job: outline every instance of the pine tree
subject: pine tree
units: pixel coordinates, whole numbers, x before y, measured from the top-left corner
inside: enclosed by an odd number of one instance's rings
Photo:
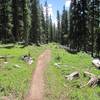
[[[78,22],[77,19],[78,16],[76,12],[77,12],[77,4],[76,0],[72,0],[74,1],[71,1],[70,12],[70,31],[69,38],[70,48],[73,49],[77,49],[77,45],[78,43],[77,42],[78,38],[77,40],[78,36],[77,38],[78,35],[76,31],[77,27],[76,29],[77,25]]]
[[[1,27],[2,41],[5,43],[10,42],[10,39],[11,41],[13,37],[12,32],[12,26],[13,28],[12,21],[12,6],[11,8],[12,4],[12,0],[3,0],[1,3],[1,11],[2,9],[1,14],[2,14],[1,19]]]
[[[98,33],[96,33],[98,30],[100,21],[99,20],[99,16],[100,10],[99,12],[100,7],[99,9],[100,1],[98,0],[91,0],[93,1],[89,1],[89,24],[90,28],[89,26],[90,33],[90,37],[91,49],[92,47],[91,51],[91,55],[94,56],[94,54],[96,47],[95,46],[97,42],[96,43],[96,38],[98,35]],[[96,37],[96,35],[97,35],[97,36]]]
[[[50,35],[49,33],[50,37],[49,35],[50,39],[50,42],[54,41],[53,40],[53,32],[52,19],[50,14],[50,25],[49,23],[50,29]]]
[[[53,24],[52,25],[52,41],[55,42],[56,42],[56,36],[57,38],[56,34],[56,30],[57,31],[55,23]]]
[[[100,40],[100,0],[95,0],[94,3],[94,51],[96,54],[96,56],[100,56],[100,44],[99,46]]]
[[[95,46],[96,50],[96,56],[99,57],[100,57],[100,29],[99,27],[96,31],[96,48]]]
[[[3,8],[2,10],[3,6],[3,2],[0,0],[0,41],[1,43],[2,35],[2,12]]]
[[[88,42],[89,33],[88,26],[87,21],[88,23],[88,5],[86,4],[88,4],[87,0],[82,0],[79,2],[80,8],[79,7],[80,13],[80,19],[79,26],[80,24],[79,28],[80,34],[80,39],[79,37],[80,41],[79,40],[80,44],[79,42],[80,49],[83,49],[84,51],[88,51],[86,49]]]
[[[21,41],[25,38],[23,38],[24,30],[23,15],[23,0],[13,0],[12,4],[13,6],[13,34],[15,38],[16,41]]]
[[[66,9],[65,10],[65,5],[63,8],[62,18],[61,23],[61,32],[62,30],[61,35],[61,44],[66,45],[68,40],[67,41],[68,37],[67,39],[68,35],[68,13]]]
[[[41,43],[46,43],[45,28],[45,18],[43,10],[43,6],[41,4],[40,13],[40,29],[41,33],[40,40],[41,38]]]
[[[91,42],[90,40],[92,49],[91,52],[92,57],[93,56],[94,50],[94,18],[95,18],[94,14],[95,16],[94,11],[94,5],[95,1],[94,0],[91,2],[90,0],[89,5],[90,3],[89,8],[89,13],[90,17],[89,15],[90,19],[89,22],[90,20],[90,31],[91,35],[90,33],[91,37]]]
[[[40,39],[40,25],[39,12],[40,5],[39,4],[39,0],[31,0],[32,6],[31,4],[32,10],[31,8],[32,12],[31,10],[32,16],[32,24],[30,37],[31,41],[35,43],[37,45],[39,45]]]
[[[29,0],[24,0],[23,3],[23,16],[24,28],[24,32],[23,36],[24,34],[25,43],[28,44],[29,40],[30,31],[31,23],[31,18],[30,13],[29,2],[30,4]]]
[[[88,42],[89,32],[87,25],[89,24],[87,24],[88,20],[87,18],[88,14],[87,2],[86,0],[82,0],[80,1],[74,0],[72,3],[71,1],[70,18],[71,16],[70,21],[70,35],[69,33],[70,43],[72,44],[70,44],[73,49],[77,49],[77,51],[79,51],[83,49],[85,50],[83,51],[87,51],[86,48],[88,46],[86,46]]]
[[[48,8],[48,4],[46,0],[44,7],[45,7],[45,31],[46,39],[46,43],[50,42],[49,41],[49,28],[48,30],[49,26],[49,21]]]
[[[60,14],[58,10],[57,11],[57,42],[60,42],[61,44],[61,23]]]

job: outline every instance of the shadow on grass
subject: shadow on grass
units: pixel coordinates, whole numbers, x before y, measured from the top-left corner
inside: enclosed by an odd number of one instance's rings
[[[8,45],[10,44],[6,45],[1,45],[0,48],[4,48],[9,49],[14,48],[15,45],[14,44]]]
[[[73,54],[77,54],[79,52],[75,50],[67,50],[69,49],[65,50],[69,53]]]

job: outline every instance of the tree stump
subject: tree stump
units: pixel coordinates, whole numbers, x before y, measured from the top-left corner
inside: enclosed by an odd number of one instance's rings
[[[69,75],[65,76],[65,78],[69,79],[67,80],[72,80],[79,77],[79,72],[75,71],[77,72],[74,72]]]

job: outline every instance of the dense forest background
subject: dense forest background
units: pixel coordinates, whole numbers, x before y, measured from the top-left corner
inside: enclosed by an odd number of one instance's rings
[[[0,39],[1,43],[15,43],[22,42],[26,45],[34,43],[39,46],[39,45],[51,42],[56,42],[66,46],[66,47],[69,51],[74,52],[84,51],[90,53],[91,53],[92,56],[100,56],[100,0],[71,0],[70,10],[68,12],[65,6],[63,7],[63,11],[61,15],[59,11],[57,11],[57,24],[56,26],[54,22],[53,24],[52,18],[48,13],[48,4],[46,0],[45,5],[41,5],[39,0],[0,0]],[[45,14],[44,11],[44,6],[45,8]]]

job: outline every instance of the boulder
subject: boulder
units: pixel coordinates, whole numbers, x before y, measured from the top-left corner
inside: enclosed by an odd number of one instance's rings
[[[21,57],[22,60],[29,64],[32,64],[33,62],[33,60],[31,56],[25,55]]]
[[[100,60],[97,58],[92,61],[93,65],[95,65],[96,68],[100,69]]]

